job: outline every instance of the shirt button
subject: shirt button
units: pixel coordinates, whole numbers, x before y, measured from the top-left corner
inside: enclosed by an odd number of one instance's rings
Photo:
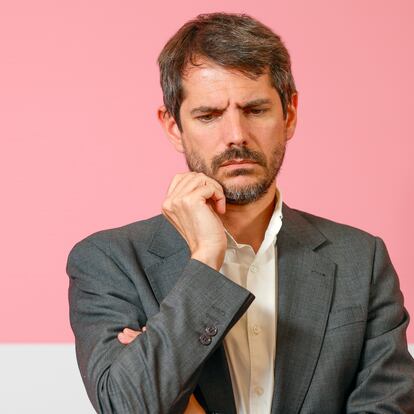
[[[255,389],[255,393],[260,396],[264,393],[264,391],[262,387],[258,386],[256,386]]]
[[[254,325],[253,328],[253,330],[254,334],[258,335],[261,331],[261,329],[258,325]]]
[[[257,268],[255,265],[251,265],[250,269],[252,273],[256,273],[258,269]]]
[[[229,249],[226,251],[226,255],[229,257],[227,258],[234,259],[235,255],[235,253],[234,249]]]

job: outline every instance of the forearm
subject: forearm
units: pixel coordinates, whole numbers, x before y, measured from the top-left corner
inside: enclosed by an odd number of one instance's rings
[[[171,408],[180,405],[181,400],[187,401],[197,382],[199,368],[222,340],[230,328],[241,316],[254,298],[251,294],[208,266],[196,260],[190,260],[179,280],[160,305],[160,312],[146,320],[146,331],[127,346],[122,348],[115,345],[116,339],[108,329],[102,331],[101,319],[97,319],[95,327],[85,323],[85,319],[74,316],[72,320],[79,350],[78,363],[90,398],[96,410],[103,413],[120,412],[124,413],[133,412],[168,413]],[[76,309],[86,298],[75,282],[70,289],[72,308]],[[207,326],[216,326],[217,334],[211,338],[211,342],[199,339]],[[92,343],[84,337],[98,334],[97,342]]]

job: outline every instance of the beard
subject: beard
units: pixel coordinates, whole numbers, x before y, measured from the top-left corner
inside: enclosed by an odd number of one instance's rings
[[[274,148],[268,161],[262,152],[250,150],[246,147],[233,147],[218,155],[213,158],[209,167],[204,159],[196,151],[187,151],[184,145],[186,162],[190,171],[203,173],[218,182],[223,188],[224,194],[226,198],[226,202],[230,204],[243,205],[251,203],[259,199],[266,194],[279,172],[282,165],[286,149],[286,140],[283,140]],[[217,173],[221,165],[226,162],[237,158],[252,161],[263,167],[264,175],[252,183],[243,185],[231,184],[226,184],[224,179],[228,177],[234,177],[244,175],[252,176],[256,173],[249,168],[235,168],[230,171],[221,179],[217,177]]]

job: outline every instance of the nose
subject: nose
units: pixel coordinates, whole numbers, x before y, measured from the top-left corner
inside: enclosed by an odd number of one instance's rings
[[[235,109],[228,112],[225,117],[225,121],[223,124],[223,139],[225,140],[226,146],[230,147],[234,145],[238,146],[242,146],[247,144],[247,128],[245,124],[242,116],[239,111],[239,110]]]

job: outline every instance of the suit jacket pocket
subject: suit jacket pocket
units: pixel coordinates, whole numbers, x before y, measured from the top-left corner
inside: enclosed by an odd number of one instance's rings
[[[340,327],[352,324],[359,322],[363,322],[366,321],[366,314],[361,304],[356,306],[348,307],[336,310],[330,313],[328,321],[327,330],[331,330],[336,329]]]

